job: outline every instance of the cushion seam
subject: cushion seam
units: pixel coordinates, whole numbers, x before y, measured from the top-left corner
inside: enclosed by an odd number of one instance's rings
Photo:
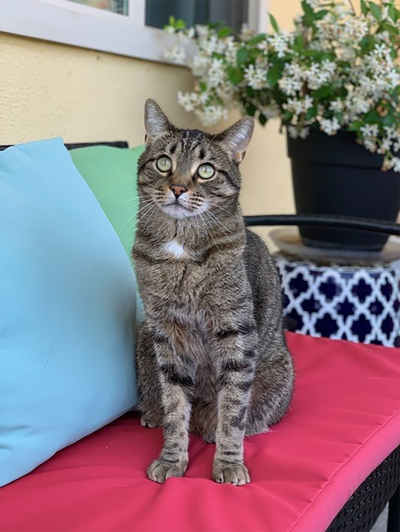
[[[351,454],[345,462],[340,465],[340,466],[325,483],[320,491],[316,495],[314,498],[307,506],[295,522],[287,532],[292,532],[293,530],[307,512],[309,511],[316,501],[325,490],[326,488],[336,476],[359,452],[377,433],[384,429],[384,427],[394,419],[400,415],[400,411],[396,411],[390,418],[386,420],[384,424],[380,425],[363,443],[362,445],[358,446],[356,450]],[[371,470],[367,476],[372,472]],[[389,457],[390,451],[387,456]],[[393,448],[391,452],[394,450]]]

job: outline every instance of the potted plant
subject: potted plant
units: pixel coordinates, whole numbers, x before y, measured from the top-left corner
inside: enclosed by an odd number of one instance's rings
[[[198,45],[190,66],[196,81],[191,93],[178,93],[178,101],[188,111],[193,111],[206,126],[227,117],[228,110],[238,106],[242,113],[255,117],[263,126],[270,118],[278,117],[287,133],[288,151],[291,162],[296,209],[298,213],[350,215],[394,221],[400,209],[400,13],[393,0],[377,2],[361,0],[360,11],[356,10],[351,0],[302,0],[302,13],[295,18],[293,31],[281,31],[274,17],[270,14],[271,34],[256,33],[244,27],[238,35],[225,25],[213,24],[186,28],[184,22],[171,17],[166,31]],[[353,231],[304,226],[300,230],[303,241],[308,245],[380,251],[388,238],[383,235]],[[184,62],[184,49],[178,44],[165,54],[177,63]]]

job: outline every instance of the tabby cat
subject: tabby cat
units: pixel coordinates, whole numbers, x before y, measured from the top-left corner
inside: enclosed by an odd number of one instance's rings
[[[138,162],[138,186],[140,203],[135,244],[133,250],[139,289],[144,305],[147,320],[139,332],[137,351],[137,375],[140,394],[141,425],[149,427],[163,425],[164,443],[160,456],[148,468],[147,475],[152,480],[162,484],[168,477],[184,475],[188,462],[188,431],[199,434],[208,442],[216,444],[212,475],[215,482],[241,485],[251,481],[243,457],[243,436],[260,433],[281,419],[290,404],[294,379],[292,359],[286,345],[282,329],[281,296],[279,278],[267,248],[258,236],[245,229],[238,200],[241,178],[238,166],[244,155],[253,131],[253,119],[243,118],[221,134],[212,135],[196,130],[179,129],[172,125],[154,100],[146,100],[145,111],[146,147]]]

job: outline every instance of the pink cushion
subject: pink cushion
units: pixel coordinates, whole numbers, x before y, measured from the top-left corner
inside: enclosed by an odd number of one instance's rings
[[[199,437],[191,437],[189,466],[185,477],[168,479],[163,486],[146,479],[145,470],[161,449],[162,437],[161,429],[142,429],[135,414],[127,415],[62,451],[33,472],[1,489],[2,530],[9,532],[75,531],[86,532],[218,532],[253,532],[260,531],[299,532],[325,530],[346,501],[364,479],[400,442],[400,350],[296,335],[287,335],[295,360],[297,380],[292,408],[283,421],[268,433],[248,438],[245,444],[245,453],[252,480],[251,484],[240,487],[216,484],[210,479],[214,445],[205,444]]]

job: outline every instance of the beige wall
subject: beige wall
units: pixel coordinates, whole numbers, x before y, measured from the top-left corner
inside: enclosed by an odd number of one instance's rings
[[[189,72],[184,68],[134,59],[0,33],[0,144],[17,143],[57,136],[61,136],[68,142],[111,140],[127,140],[132,147],[143,142],[143,106],[146,98],[151,97],[157,100],[173,122],[182,127],[200,127],[191,114],[185,112],[176,102],[177,90],[191,90],[191,78]],[[271,122],[264,128],[257,125],[254,137],[242,167],[243,179],[242,205],[245,214],[293,212],[293,203],[288,160],[286,156],[284,136],[278,133],[279,123]],[[299,0],[270,0],[271,12],[275,14],[282,27],[290,27],[292,17],[298,9]],[[261,230],[264,236],[268,230]]]

